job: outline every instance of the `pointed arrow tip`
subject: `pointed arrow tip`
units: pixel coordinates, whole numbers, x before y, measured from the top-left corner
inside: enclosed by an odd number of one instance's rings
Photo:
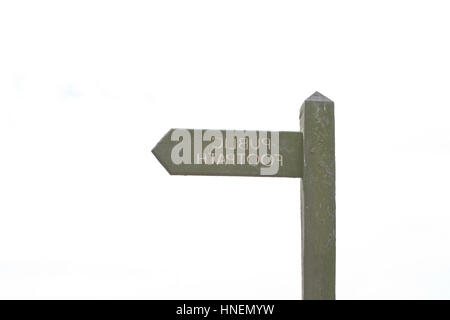
[[[159,162],[166,170],[171,176],[172,174],[169,168],[166,157],[165,158],[164,148],[162,147],[164,144],[164,142],[167,137],[169,133],[167,133],[153,148],[151,151],[155,157]]]
[[[151,151],[154,156],[159,160],[158,158],[156,148],[157,150],[157,145],[155,145],[152,149]]]

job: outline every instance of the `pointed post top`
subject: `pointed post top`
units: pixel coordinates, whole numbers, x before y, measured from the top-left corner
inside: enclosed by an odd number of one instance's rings
[[[304,101],[313,101],[328,102],[332,102],[332,100],[331,100],[317,91],[308,98]]]

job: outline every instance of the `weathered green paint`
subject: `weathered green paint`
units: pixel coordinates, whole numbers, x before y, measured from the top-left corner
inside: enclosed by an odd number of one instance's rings
[[[336,228],[335,184],[335,141],[334,102],[317,92],[303,102],[300,113],[300,127],[303,134],[303,145],[304,149],[303,160],[303,176],[301,180],[301,212],[302,234],[302,289],[303,299],[322,299],[326,300],[335,299]]]
[[[279,132],[279,154],[282,155],[283,162],[276,174],[272,175],[261,175],[260,170],[262,166],[261,164],[254,165],[246,164],[194,164],[194,160],[192,155],[190,156],[191,164],[180,163],[182,164],[174,164],[171,158],[171,152],[174,146],[180,142],[176,141],[171,141],[172,132],[176,129],[171,129],[166,134],[154,148],[152,151],[155,156],[168,172],[172,175],[201,175],[224,176],[244,176],[267,177],[290,177],[297,178],[301,177],[302,138],[300,132]],[[192,137],[194,136],[194,129],[187,129]],[[205,146],[211,142],[203,142],[202,150]],[[225,130],[218,130],[225,136]]]
[[[188,158],[187,163],[183,162],[177,164],[172,161],[171,152],[180,141],[172,141],[172,133],[177,129],[171,129],[152,150],[153,154],[171,175],[204,175],[227,176],[257,176],[301,178],[301,214],[302,236],[302,291],[303,299],[313,299],[328,300],[335,299],[336,245],[336,215],[335,192],[335,137],[334,102],[317,92],[303,102],[300,113],[300,132],[279,132],[279,154],[283,156],[283,164],[275,175],[261,175],[261,164],[211,164],[199,163],[195,164],[192,153]],[[203,135],[203,130],[187,130],[191,137],[197,134]],[[192,147],[193,153],[197,149],[203,154],[204,145],[202,140],[201,146]],[[218,130],[221,134],[225,136],[225,130]]]

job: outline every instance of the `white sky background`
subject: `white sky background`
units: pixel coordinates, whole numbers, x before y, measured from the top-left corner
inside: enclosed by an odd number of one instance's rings
[[[303,100],[317,90],[335,101],[337,176],[337,298],[450,298],[450,215],[449,190],[450,173],[449,94],[450,73],[449,8],[448,1],[207,1],[2,1],[0,5],[0,298],[195,298],[300,299],[300,182],[296,179],[169,176],[149,151],[170,128],[299,130],[299,109]]]

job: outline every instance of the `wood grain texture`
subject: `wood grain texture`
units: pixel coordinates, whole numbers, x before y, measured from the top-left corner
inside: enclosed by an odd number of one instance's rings
[[[335,299],[336,240],[336,215],[335,192],[335,141],[334,102],[317,92],[303,102],[300,113],[300,127],[303,134],[303,177],[301,181],[301,212],[302,234],[302,291],[303,299],[326,300]]]

